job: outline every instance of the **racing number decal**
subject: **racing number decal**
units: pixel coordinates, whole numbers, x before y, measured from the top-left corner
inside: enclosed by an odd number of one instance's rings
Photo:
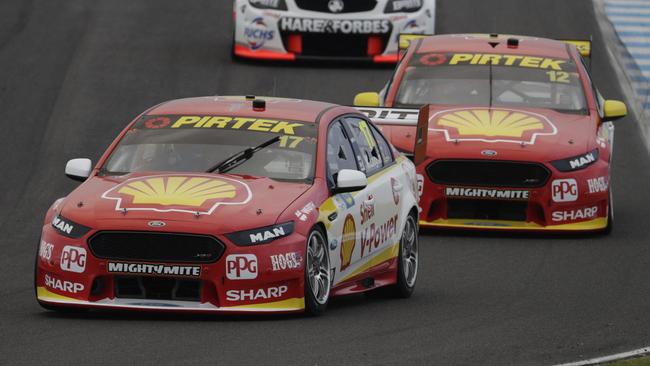
[[[296,136],[290,136],[284,135],[280,137],[280,147],[284,148],[295,149],[304,139],[304,137]]]
[[[364,136],[367,143],[370,148],[373,148],[375,145],[374,138],[372,137],[372,133],[369,128],[366,122],[364,121],[360,121],[359,124],[359,128],[361,132]]]
[[[549,71],[545,73],[549,76],[549,80],[552,82],[563,83],[570,83],[569,76],[571,75],[567,72],[561,71]]]

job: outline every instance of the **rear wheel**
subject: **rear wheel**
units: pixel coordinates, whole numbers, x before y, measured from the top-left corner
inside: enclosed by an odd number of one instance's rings
[[[318,315],[323,313],[326,309],[329,298],[331,285],[330,262],[329,253],[326,239],[324,234],[320,228],[316,227],[310,233],[307,240],[305,270],[305,283],[304,287],[305,297],[305,312],[310,315]]]
[[[408,217],[406,221],[400,242],[399,254],[398,261],[397,280],[396,284],[388,288],[392,296],[400,298],[407,298],[411,296],[414,290],[417,278],[418,264],[418,234],[417,215],[412,213]]]

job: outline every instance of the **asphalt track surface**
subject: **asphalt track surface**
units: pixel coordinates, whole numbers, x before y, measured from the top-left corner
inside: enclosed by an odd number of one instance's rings
[[[0,263],[0,364],[272,364],[331,364],[542,365],[619,352],[647,345],[650,338],[650,189],[650,162],[633,116],[617,122],[613,179],[617,226],[611,236],[554,237],[430,234],[421,237],[420,270],[416,292],[410,300],[370,299],[359,295],[332,301],[325,317],[209,317],[103,313],[74,316],[45,312],[36,304],[32,287],[33,259],[43,215],[50,203],[76,186],[62,174],[66,160],[84,155],[95,160],[125,124],[144,109],[163,100],[197,95],[238,94],[276,95],[350,103],[356,91],[378,90],[390,74],[390,69],[325,65],[300,67],[231,62],[229,52],[231,28],[231,1],[219,0],[102,0],[1,0],[0,9],[0,221],[2,227]],[[593,75],[605,97],[621,98],[619,87],[601,41],[590,1],[494,1],[440,0],[437,32],[484,32],[519,33],[561,38],[594,36]]]

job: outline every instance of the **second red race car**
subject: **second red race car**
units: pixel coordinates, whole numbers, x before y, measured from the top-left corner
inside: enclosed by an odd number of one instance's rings
[[[38,301],[46,309],[103,308],[138,310],[199,312],[306,312],[314,315],[324,311],[330,297],[382,288],[398,297],[409,297],[416,283],[418,265],[417,220],[417,196],[414,164],[395,150],[378,130],[356,109],[318,102],[274,98],[206,97],[165,102],[145,112],[128,125],[93,169],[89,159],[73,159],[66,165],[67,176],[84,182],[69,195],[56,201],[47,212],[36,259],[35,287]]]
[[[381,93],[363,93],[356,96],[355,104],[381,126],[384,133],[398,149],[414,156],[422,192],[420,224],[429,227],[510,230],[607,231],[612,229],[613,217],[610,172],[614,132],[612,121],[627,115],[626,105],[619,101],[603,99],[591,79],[585,57],[590,57],[590,41],[558,41],[533,37],[472,34],[422,37],[409,35],[410,43],[392,78]]]

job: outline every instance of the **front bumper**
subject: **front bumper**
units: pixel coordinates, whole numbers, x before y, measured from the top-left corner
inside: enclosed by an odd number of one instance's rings
[[[232,313],[269,312],[279,313],[304,312],[304,237],[297,232],[267,244],[244,247],[234,245],[224,236],[216,236],[226,247],[225,252],[215,261],[208,263],[164,263],[141,260],[122,260],[96,257],[88,242],[95,232],[91,232],[79,239],[72,239],[62,236],[49,225],[44,225],[39,252],[37,259],[35,284],[37,299],[40,303],[63,307],[72,307],[150,311]]]
[[[246,1],[237,1],[234,10],[235,23],[233,52],[237,57],[247,58],[286,61],[321,59],[332,59],[354,61],[364,61],[376,63],[396,63],[398,59],[398,39],[400,33],[411,33],[432,34],[434,29],[435,8],[430,9],[425,6],[419,11],[411,13],[383,14],[383,9],[378,8],[371,12],[340,14],[332,14],[294,9],[295,5],[291,4],[289,11],[282,11],[258,9],[248,5]]]
[[[467,186],[459,184],[450,185],[435,183],[424,168],[434,161],[430,160],[418,166],[418,176],[422,186],[420,227],[456,229],[474,229],[496,231],[534,231],[583,232],[605,230],[608,226],[608,214],[610,209],[609,192],[609,165],[606,161],[600,160],[584,169],[572,172],[559,172],[549,164],[544,164],[551,174],[543,186],[528,188],[501,186]],[[512,192],[512,198],[498,198],[499,193],[505,196]],[[567,189],[566,195],[562,195],[562,189]]]

